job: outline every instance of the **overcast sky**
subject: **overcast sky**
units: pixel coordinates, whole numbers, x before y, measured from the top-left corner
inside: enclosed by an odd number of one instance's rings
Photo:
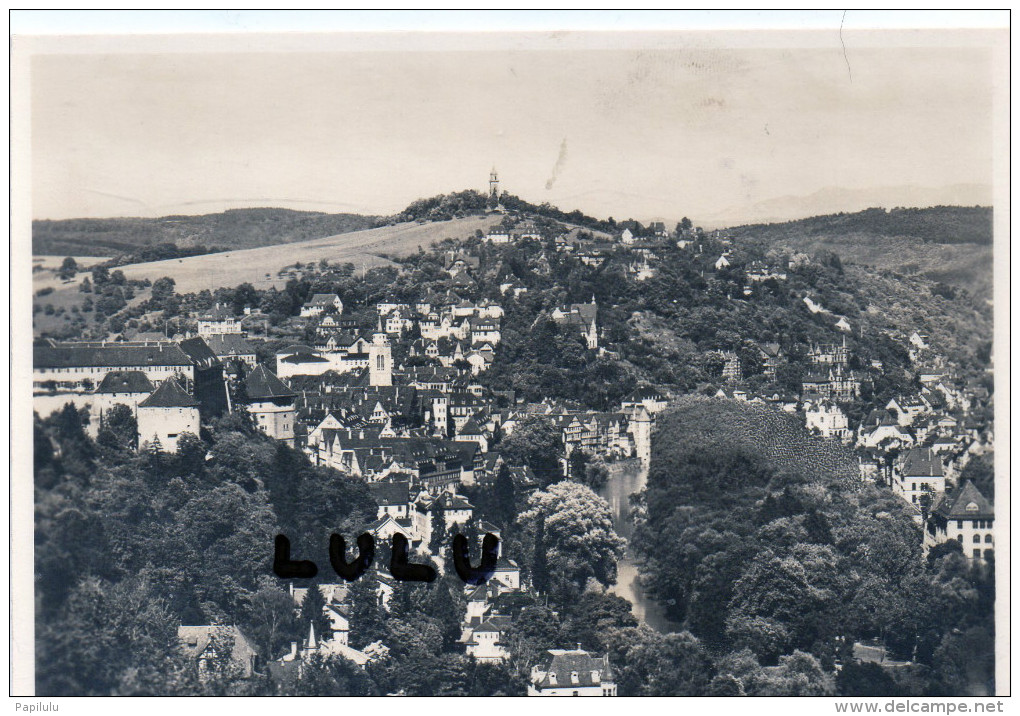
[[[470,188],[484,190],[490,168],[497,167],[505,189],[528,200],[615,218],[717,217],[771,199],[809,195],[827,188],[990,186],[992,169],[992,65],[989,51],[971,47],[881,48],[855,42],[851,34],[845,56],[838,39],[811,49],[560,50],[556,51],[280,53],[37,55],[31,61],[32,192],[34,218],[141,216],[212,212],[243,205],[392,214],[417,198]]]

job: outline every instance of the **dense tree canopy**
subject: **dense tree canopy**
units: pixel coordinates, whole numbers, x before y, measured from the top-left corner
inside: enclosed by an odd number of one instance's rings
[[[688,398],[663,417],[653,444],[653,459],[634,537],[647,589],[664,604],[670,617],[684,624],[711,652],[718,668],[709,688],[711,693],[780,694],[832,694],[837,687],[860,694],[865,680],[874,678],[876,693],[990,693],[991,663],[958,660],[960,644],[981,642],[984,651],[992,651],[993,567],[968,563],[957,550],[937,550],[926,562],[920,555],[921,536],[901,498],[856,479],[852,456],[831,443],[813,438],[784,415],[745,403]],[[883,670],[854,672],[838,682],[833,681],[834,645],[872,637],[885,641],[895,659],[913,659],[929,670],[926,676],[892,677]]]
[[[580,594],[591,580],[607,587],[616,581],[616,562],[622,556],[625,543],[615,532],[608,503],[584,485],[572,482],[559,482],[529,497],[527,508],[519,517],[523,527],[532,536],[536,550],[542,552],[547,562],[550,579],[549,590],[563,596]]]
[[[375,508],[365,485],[311,466],[296,452],[290,461],[278,459],[277,443],[261,435],[235,433],[227,419],[214,431],[215,441],[207,446],[196,437],[183,441],[176,454],[126,452],[114,429],[97,446],[83,433],[81,415],[71,406],[35,424],[37,532],[36,565],[40,643],[38,693],[108,693],[120,690],[168,693],[177,687],[156,674],[188,671],[178,652],[176,631],[179,624],[237,623],[271,659],[296,634],[291,597],[270,581],[273,540],[280,527],[279,513],[284,513],[290,525],[308,524],[307,531],[327,546],[329,530],[346,527],[354,535],[374,517]],[[285,483],[298,490],[299,500],[289,502],[283,498]]]

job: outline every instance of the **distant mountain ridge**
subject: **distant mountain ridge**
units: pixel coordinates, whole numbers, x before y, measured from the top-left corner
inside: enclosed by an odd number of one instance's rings
[[[856,189],[837,187],[826,187],[808,195],[775,197],[746,206],[737,206],[699,219],[700,225],[716,227],[725,225],[782,222],[821,215],[851,212],[877,207],[888,209],[900,207],[967,206],[988,206],[992,204],[992,191],[989,186],[977,184],[957,184],[938,188],[906,185]]]
[[[992,208],[987,206],[934,206],[925,208],[898,208],[894,209],[872,208],[854,212],[844,212],[815,216],[773,224],[757,223],[734,228],[730,232],[749,233],[775,232],[786,233],[795,232],[816,236],[826,236],[836,233],[859,233],[894,237],[901,236],[917,238],[927,243],[957,244],[961,243],[992,244]]]
[[[137,250],[172,243],[181,249],[240,250],[316,239],[407,221],[438,221],[485,213],[487,196],[471,190],[417,200],[398,214],[388,217],[345,213],[335,214],[278,208],[244,208],[203,215],[176,215],[157,218],[129,218],[38,220],[33,222],[33,253],[39,255],[107,256],[137,253]],[[781,221],[812,221],[820,215],[837,215],[871,207],[926,206],[941,204],[960,206],[988,205],[990,194],[987,187],[963,184],[936,190],[914,187],[892,187],[862,191],[828,188],[806,197],[782,197],[724,214],[748,216],[748,220],[720,222],[691,213],[694,223],[709,228],[766,223],[771,215],[781,216]],[[591,217],[578,210],[565,211],[548,204],[533,204],[512,195],[502,197],[507,209],[540,216],[602,232],[613,232],[615,224],[610,221]],[[663,221],[671,229],[676,222],[656,215],[648,221]],[[940,202],[932,201],[937,195],[953,199]]]

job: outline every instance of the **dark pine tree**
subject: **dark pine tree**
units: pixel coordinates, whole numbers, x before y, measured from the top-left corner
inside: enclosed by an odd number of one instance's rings
[[[585,477],[586,471],[587,459],[584,453],[578,449],[574,449],[571,454],[568,463],[568,471],[570,479],[577,481],[583,481]]]
[[[312,624],[315,630],[316,638],[320,640],[331,638],[330,621],[324,610],[326,603],[318,586],[313,584],[309,586],[300,607],[300,620],[305,629],[308,624]]]
[[[117,450],[134,449],[137,437],[137,422],[129,406],[121,404],[116,404],[103,415],[101,426],[98,433],[97,442],[105,447]]]
[[[353,648],[360,649],[382,638],[385,634],[386,612],[380,604],[376,586],[376,581],[371,574],[365,574],[350,585],[348,593],[351,604],[351,631],[349,637],[350,644]]]
[[[502,528],[507,528],[513,523],[517,516],[516,499],[516,491],[508,464],[504,463],[499,470],[493,488],[495,496],[496,513],[494,517]]]
[[[446,526],[445,509],[437,503],[432,510],[431,523],[431,534],[429,542],[429,552],[438,561],[442,561],[442,556],[450,540]]]
[[[535,592],[544,593],[548,591],[549,583],[549,575],[545,541],[544,538],[544,518],[539,518],[536,528],[532,573],[532,581]]]

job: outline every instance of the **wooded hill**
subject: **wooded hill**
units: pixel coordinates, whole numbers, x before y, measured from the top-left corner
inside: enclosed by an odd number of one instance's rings
[[[634,547],[643,560],[641,570],[646,589],[666,607],[667,613],[702,641],[715,655],[719,679],[729,678],[735,694],[812,693],[784,687],[776,690],[746,675],[756,668],[811,653],[828,670],[837,658],[849,663],[849,646],[857,639],[883,638],[894,658],[911,659],[919,665],[870,678],[869,695],[907,693],[992,693],[993,660],[974,656],[993,652],[994,573],[991,566],[969,565],[955,541],[921,559],[919,537],[908,506],[896,495],[856,479],[853,456],[842,447],[811,436],[794,418],[766,406],[688,396],[659,418],[646,490],[638,501]],[[837,677],[839,693],[854,694],[848,672]]]
[[[333,214],[270,208],[234,209],[219,213],[193,216],[181,215],[153,218],[134,218],[39,220],[33,221],[33,254],[40,255],[108,256],[133,252],[142,247],[173,244],[181,248],[200,246],[224,250],[254,248],[318,238],[374,227],[380,224],[380,217],[351,214]]]
[[[801,252],[811,255],[821,251],[833,251],[843,260],[879,269],[886,269],[905,275],[919,275],[952,288],[963,288],[977,298],[990,298],[992,287],[993,212],[991,207],[938,206],[926,208],[869,209],[859,212],[820,216],[782,223],[740,226],[727,230],[737,242],[767,248]]]
[[[191,216],[179,215],[156,218],[130,218],[43,220],[33,221],[33,255],[113,256],[132,253],[132,263],[170,258],[178,258],[178,254],[148,256],[138,249],[174,244],[182,256],[293,243],[404,222],[433,222],[486,214],[488,198],[477,191],[468,190],[417,200],[395,216],[387,217],[341,213],[335,214],[274,208],[232,209],[221,213]],[[505,194],[501,200],[507,210],[574,224],[595,230],[610,231],[616,226],[613,220],[604,221],[585,215],[579,211],[566,212],[547,204],[535,205],[510,194]],[[198,246],[202,251],[187,251]],[[496,215],[493,224],[501,218]]]
[[[843,213],[813,217],[781,223],[749,225],[733,229],[733,233],[752,232],[760,235],[772,232],[796,232],[804,236],[822,237],[842,233],[911,237],[920,239],[926,243],[952,244],[963,243],[991,245],[992,241],[992,207],[937,206],[928,208],[897,208],[889,210],[874,208],[854,213]]]

